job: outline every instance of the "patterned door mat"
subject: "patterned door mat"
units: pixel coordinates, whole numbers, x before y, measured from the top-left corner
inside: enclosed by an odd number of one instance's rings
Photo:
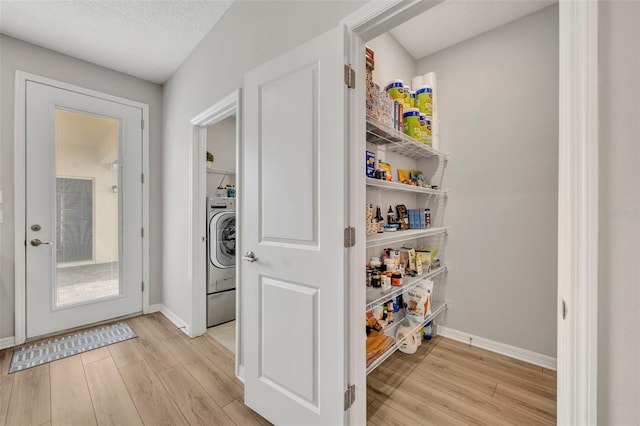
[[[9,370],[9,374],[47,363],[81,353],[137,337],[137,335],[126,322],[123,322],[103,327],[84,331],[73,335],[57,338],[20,348],[14,350]]]

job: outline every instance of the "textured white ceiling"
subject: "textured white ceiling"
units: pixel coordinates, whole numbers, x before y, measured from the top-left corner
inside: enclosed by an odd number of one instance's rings
[[[98,1],[86,0],[66,1],[52,0],[46,1],[0,0],[0,32],[7,35],[156,83],[164,83],[186,58],[230,6],[233,0],[211,0],[207,1],[189,0],[102,0]]]
[[[391,30],[392,35],[400,42],[414,59],[420,59],[428,55],[532,13],[558,2],[557,1],[535,0],[449,0],[441,3],[401,25]]]

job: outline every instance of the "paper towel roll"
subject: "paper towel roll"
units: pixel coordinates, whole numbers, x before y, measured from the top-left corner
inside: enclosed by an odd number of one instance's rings
[[[422,76],[424,85],[434,86],[436,81],[436,73],[434,72],[431,72],[427,73]]]
[[[412,77],[411,86],[412,91],[417,91],[418,87],[419,88],[426,83],[423,83],[423,76],[417,76],[413,78]]]

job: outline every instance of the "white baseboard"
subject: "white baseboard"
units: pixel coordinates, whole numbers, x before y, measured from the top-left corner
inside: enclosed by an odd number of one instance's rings
[[[245,370],[243,365],[240,365],[238,368],[238,375],[236,376],[243,384],[245,383],[244,380]]]
[[[11,337],[1,338],[0,339],[0,350],[14,346],[15,346],[15,339],[12,335]]]
[[[437,329],[438,334],[445,337],[468,344],[472,338],[471,345],[480,348],[536,365],[555,371],[557,367],[557,362],[556,358],[541,354],[528,350],[502,343],[439,325]]]
[[[190,335],[189,331],[189,327],[187,323],[181,318],[162,304],[154,304],[149,306],[149,313],[159,312],[161,313],[174,324],[174,325],[188,336]]]
[[[151,304],[149,307],[148,313],[150,313],[161,312],[161,311],[164,306],[163,304]]]

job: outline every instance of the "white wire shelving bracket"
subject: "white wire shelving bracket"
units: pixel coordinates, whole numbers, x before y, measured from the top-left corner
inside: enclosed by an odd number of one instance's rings
[[[366,117],[366,138],[367,142],[379,145],[386,145],[386,150],[392,152],[414,159],[430,158],[435,156],[440,157],[446,160],[449,155],[439,151],[424,143],[418,141],[400,131],[385,125],[376,119],[369,116]]]

